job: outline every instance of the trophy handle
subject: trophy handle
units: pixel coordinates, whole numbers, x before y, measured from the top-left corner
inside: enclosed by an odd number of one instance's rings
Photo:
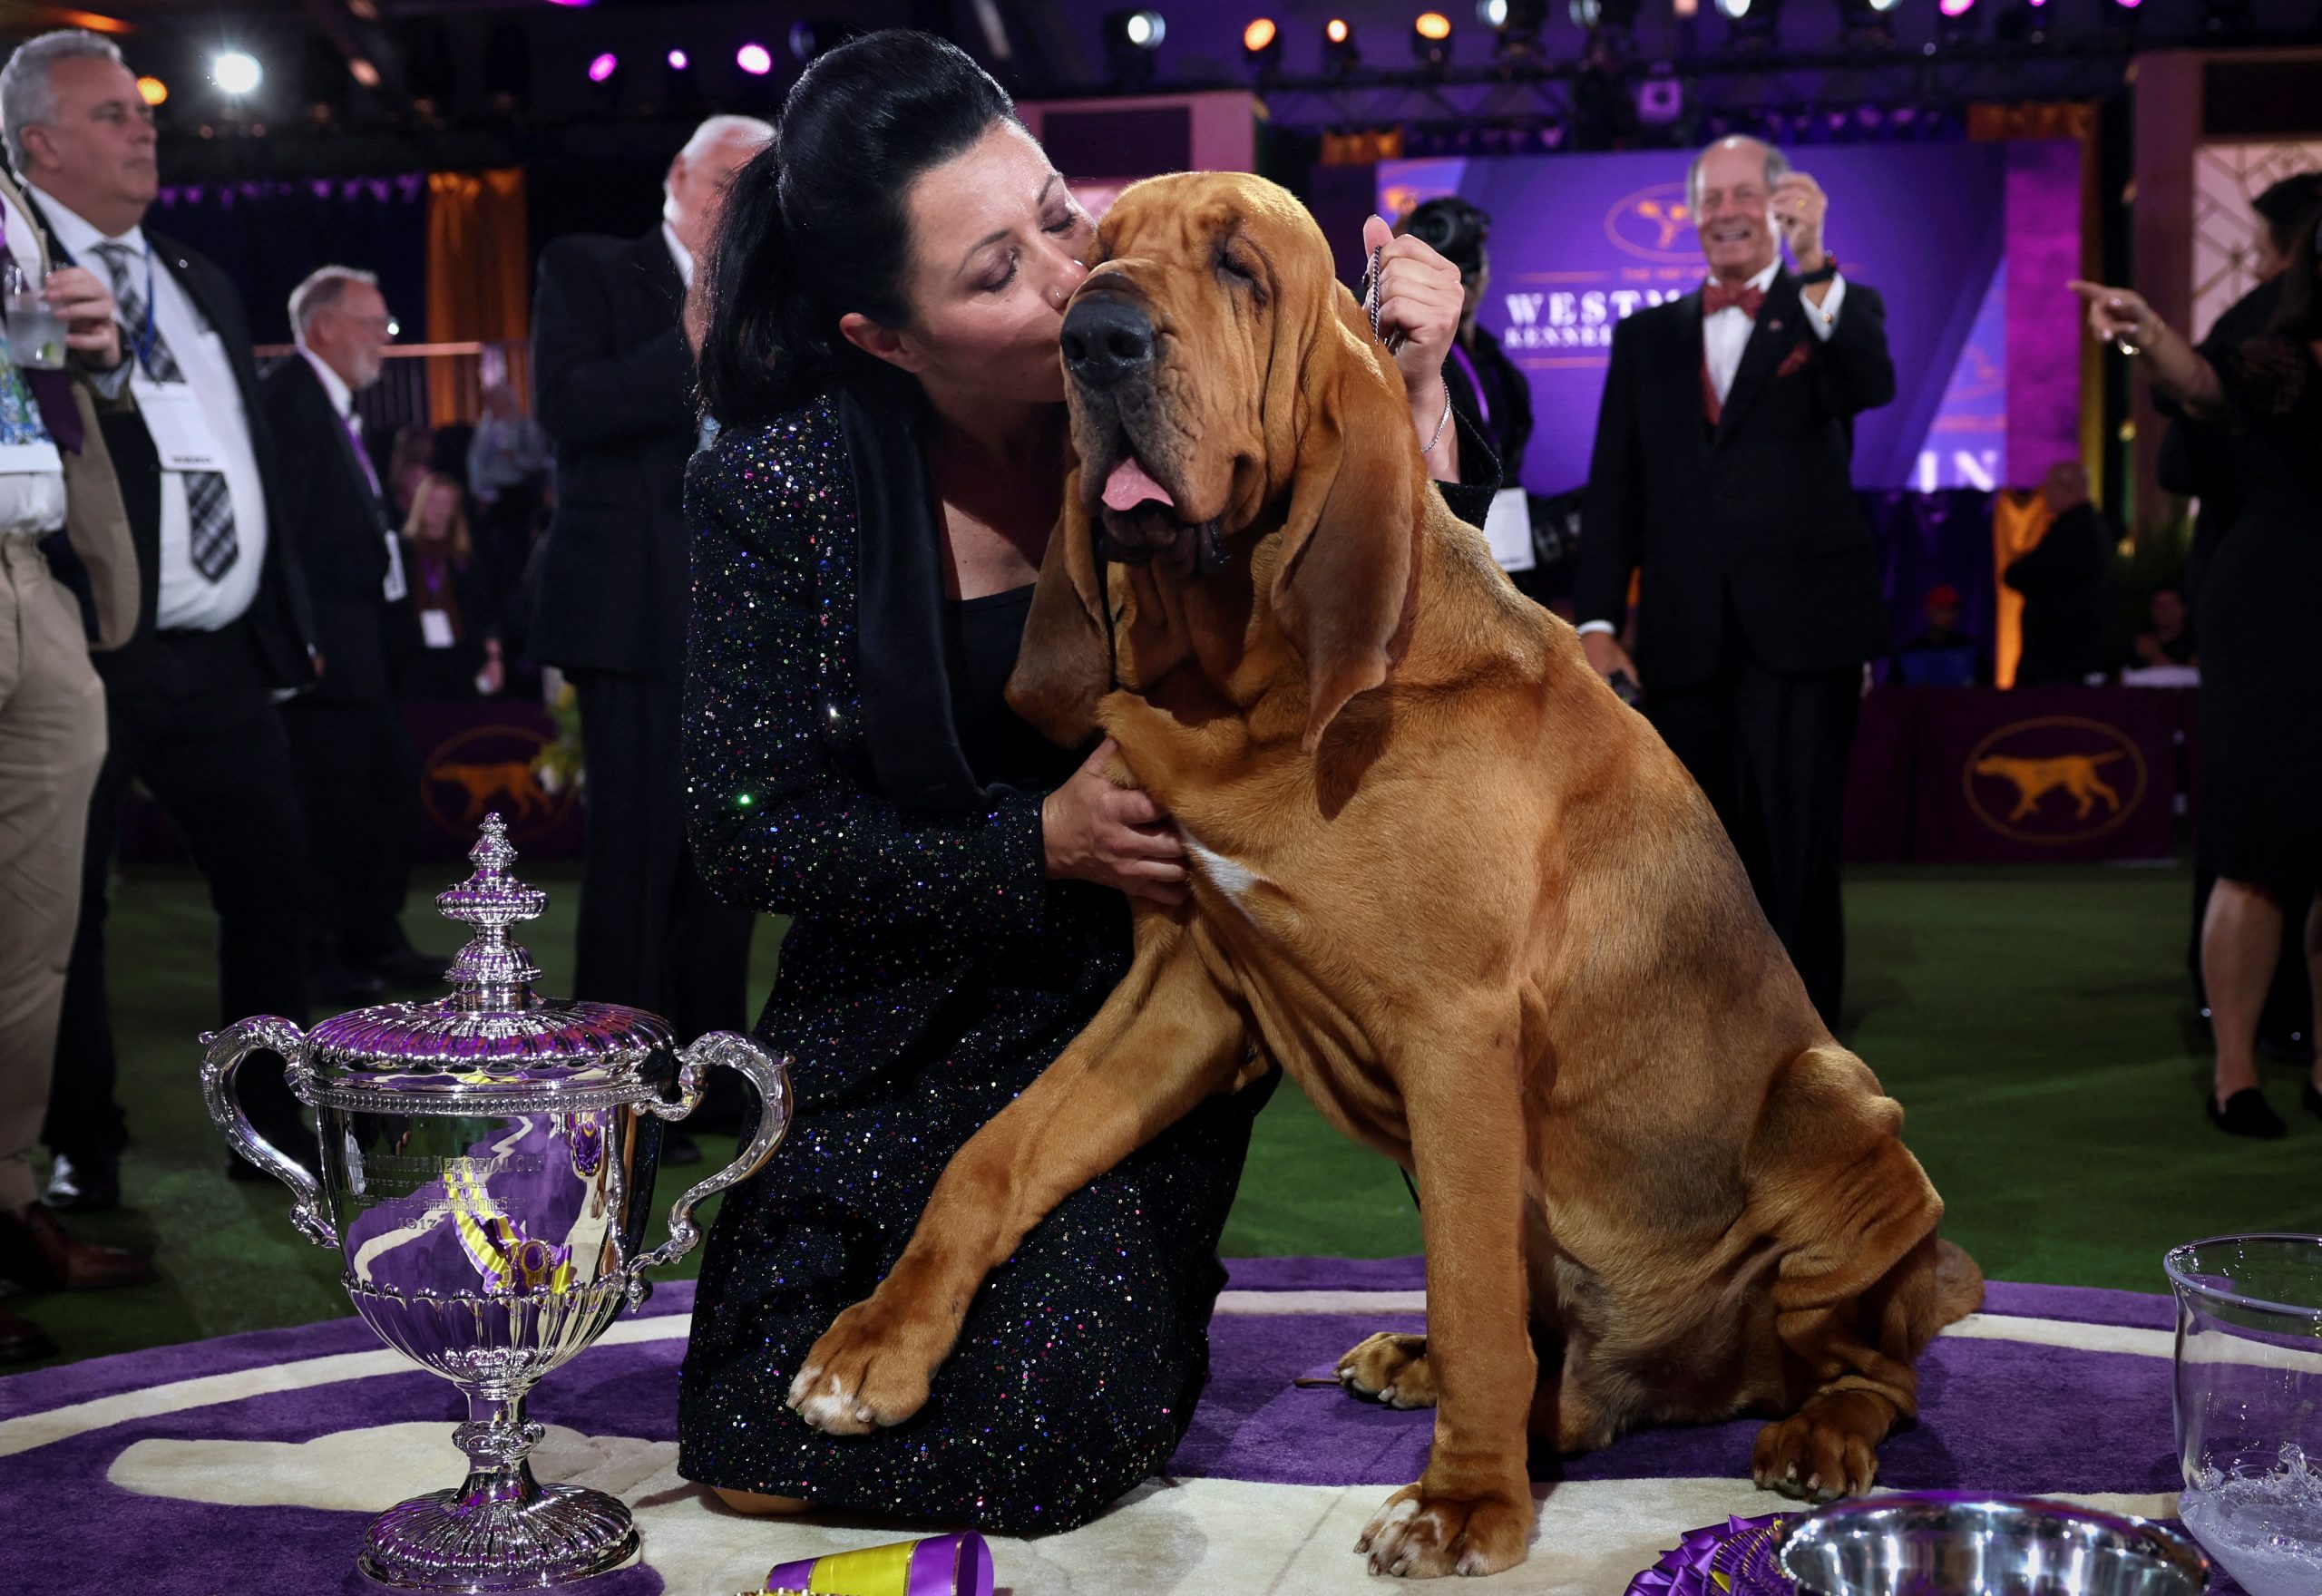
[[[638,1257],[629,1265],[629,1305],[640,1307],[651,1289],[644,1271],[673,1262],[692,1251],[701,1237],[692,1212],[699,1202],[759,1172],[788,1129],[791,1113],[785,1060],[751,1038],[727,1031],[704,1034],[679,1053],[679,1099],[675,1104],[650,1100],[642,1106],[660,1119],[677,1121],[688,1116],[702,1102],[707,1068],[717,1066],[733,1069],[748,1079],[761,1101],[756,1134],[728,1166],[685,1192],[673,1205],[669,1217],[670,1240],[660,1247]]]
[[[341,1240],[326,1215],[321,1190],[316,1176],[258,1134],[233,1089],[234,1075],[248,1054],[262,1050],[277,1052],[295,1069],[306,1045],[299,1027],[285,1019],[269,1016],[247,1018],[217,1034],[205,1033],[199,1038],[205,1047],[201,1075],[202,1092],[211,1119],[238,1154],[282,1181],[297,1196],[290,1215],[294,1226],[316,1245],[338,1250]]]

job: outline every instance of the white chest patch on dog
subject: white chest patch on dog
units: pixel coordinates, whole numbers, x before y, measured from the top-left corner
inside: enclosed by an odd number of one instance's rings
[[[1244,866],[1206,847],[1181,826],[1179,832],[1195,866],[1208,882],[1247,913],[1247,899],[1255,887],[1267,883],[1265,878]]]

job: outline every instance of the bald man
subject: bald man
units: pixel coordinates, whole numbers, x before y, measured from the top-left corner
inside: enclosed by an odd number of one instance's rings
[[[1896,388],[1878,293],[1841,275],[1825,243],[1827,196],[1773,148],[1736,137],[1703,150],[1689,170],[1688,201],[1709,273],[1700,290],[1631,316],[1615,332],[1585,508],[1575,598],[1584,649],[1601,675],[1634,684],[1644,711],[1711,799],[1748,869],[1761,902],[1827,1024],[1837,1024],[1845,964],[1839,865],[1843,789],[1865,662],[1889,647],[1875,550],[1849,478],[1854,415],[1891,401]],[[1619,643],[1633,577],[1639,584],[1636,658]]]
[[[639,1006],[669,1019],[684,1040],[710,1029],[746,1027],[745,985],[751,917],[715,901],[698,879],[688,847],[678,744],[682,666],[689,587],[690,540],[682,505],[684,471],[696,442],[691,357],[678,326],[682,300],[711,237],[727,179],[772,138],[772,127],[753,118],[721,116],[702,123],[668,168],[661,224],[638,239],[579,235],[555,240],[542,252],[535,303],[533,349],[537,417],[555,446],[558,506],[543,552],[529,648],[536,659],[562,668],[577,686],[583,739],[586,841],[577,943],[576,998]]]

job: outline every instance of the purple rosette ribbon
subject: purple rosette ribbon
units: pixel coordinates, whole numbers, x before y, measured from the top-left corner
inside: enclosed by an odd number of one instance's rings
[[[768,1574],[765,1591],[812,1592],[815,1596],[992,1596],[994,1574],[989,1548],[980,1534],[966,1533],[914,1542],[897,1542],[776,1565]]]
[[[1782,1536],[1800,1515],[1792,1513],[1751,1518],[1730,1517],[1723,1524],[1688,1531],[1678,1546],[1663,1552],[1654,1566],[1637,1575],[1628,1587],[1627,1596],[1796,1596],[1796,1586],[1781,1570],[1778,1554]]]

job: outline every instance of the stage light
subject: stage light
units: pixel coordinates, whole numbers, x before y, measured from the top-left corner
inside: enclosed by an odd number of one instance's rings
[[[667,53],[666,62],[669,71],[682,73],[689,70],[689,58],[683,49],[673,49]]]
[[[1449,66],[1452,47],[1452,29],[1449,17],[1439,12],[1422,12],[1414,21],[1410,43],[1414,59],[1431,71],[1440,71]]]
[[[1166,23],[1158,12],[1147,9],[1113,11],[1103,17],[1101,27],[1107,61],[1116,83],[1127,87],[1140,84],[1153,75],[1157,52],[1166,37]]]
[[[851,24],[826,16],[806,18],[794,24],[788,34],[788,42],[792,54],[802,64],[808,63],[861,33],[861,29]]]
[[[263,81],[263,68],[253,56],[239,51],[229,51],[217,55],[212,63],[212,80],[220,90],[229,95],[238,97],[247,95],[256,91]]]
[[[1344,75],[1356,70],[1361,65],[1361,54],[1353,24],[1343,17],[1332,17],[1323,26],[1322,60],[1325,72],[1333,76]]]
[[[771,72],[773,64],[772,54],[762,44],[749,43],[741,46],[736,56],[737,64],[742,72],[752,76],[764,76]]]
[[[359,55],[348,59],[347,67],[349,73],[358,84],[367,89],[377,89],[382,82],[382,75],[376,64],[366,58]]]
[[[1975,0],[1939,0],[1938,9],[1943,17],[1956,19],[1968,14],[1974,7]]]
[[[156,76],[145,75],[138,78],[136,85],[141,101],[150,107],[158,107],[166,102],[169,97],[169,90],[164,81]]]
[[[609,52],[600,54],[591,60],[587,70],[587,75],[591,83],[601,85],[613,79],[620,70],[619,59],[615,54]]]
[[[1478,0],[1478,18],[1495,31],[1493,52],[1496,61],[1533,59],[1540,54],[1540,35],[1546,25],[1548,0]]]
[[[1590,34],[1604,30],[1624,41],[1634,25],[1638,11],[1638,0],[1571,0],[1570,14],[1576,24]]]
[[[1283,38],[1278,25],[1270,18],[1259,17],[1249,22],[1243,31],[1242,41],[1244,64],[1260,81],[1269,79],[1279,71],[1283,47]]]
[[[1727,46],[1742,50],[1756,50],[1769,47],[1776,42],[1781,0],[1715,0],[1716,7],[1728,23]]]

